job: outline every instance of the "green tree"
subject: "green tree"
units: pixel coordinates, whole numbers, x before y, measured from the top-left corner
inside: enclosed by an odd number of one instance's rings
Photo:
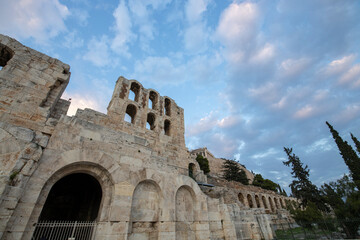
[[[351,132],[350,134],[352,139],[356,147],[358,153],[360,154],[360,143],[356,137],[355,138]]]
[[[337,145],[341,155],[344,160],[345,163],[348,167],[350,171],[350,174],[352,178],[358,189],[360,189],[360,159],[351,145],[350,145],[340,137],[338,133],[333,127],[333,126],[326,122],[327,126],[328,126]],[[359,141],[351,134],[353,140],[356,146],[359,153]]]
[[[278,188],[278,184],[277,184],[272,181],[268,179],[264,179],[261,174],[255,174],[254,179],[252,184],[255,186],[261,187],[261,188],[269,190],[274,191],[276,192]]]
[[[297,156],[292,152],[292,148],[283,148],[288,157],[288,161],[284,161],[283,164],[291,167],[292,171],[293,178],[295,178],[289,186],[291,188],[293,196],[301,200],[301,206],[306,208],[309,202],[311,202],[315,204],[319,210],[324,211],[329,211],[328,207],[325,205],[324,200],[320,193],[318,189],[309,179],[309,170],[307,165],[303,166],[303,164]]]
[[[201,155],[197,155],[196,160],[199,164],[201,170],[206,174],[210,172],[209,162],[207,158],[205,158]]]
[[[237,162],[233,160],[229,160],[225,159],[222,167],[223,169],[223,176],[226,180],[231,181],[236,181],[241,183],[247,185],[249,184],[249,180],[247,178],[245,171],[242,170]]]
[[[360,216],[360,193],[356,190],[356,186],[352,180],[346,175],[340,179],[335,182],[331,182],[322,186],[321,191],[326,201],[332,208],[336,216],[340,221],[345,232],[348,238],[356,238],[358,229],[360,225],[360,222],[355,220]]]

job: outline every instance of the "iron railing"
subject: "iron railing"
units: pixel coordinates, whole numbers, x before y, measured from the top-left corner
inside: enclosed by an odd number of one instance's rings
[[[36,223],[35,228],[33,235],[32,240],[93,240],[95,235],[96,227],[96,221],[43,221]]]

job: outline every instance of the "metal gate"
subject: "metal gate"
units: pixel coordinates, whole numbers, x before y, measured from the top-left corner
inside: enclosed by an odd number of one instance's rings
[[[95,236],[96,226],[96,221],[42,221],[35,224],[36,225],[32,240],[93,240]]]

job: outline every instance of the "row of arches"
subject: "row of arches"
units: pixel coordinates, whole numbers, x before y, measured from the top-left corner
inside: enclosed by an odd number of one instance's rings
[[[132,124],[135,124],[136,114],[137,114],[137,110],[136,106],[132,104],[128,104],[125,114],[124,121],[128,122]],[[146,128],[149,130],[155,130],[156,126],[156,117],[154,113],[150,112],[147,115]],[[164,134],[170,136],[171,123],[170,120],[166,119],[165,119],[163,124]]]
[[[249,193],[247,194],[239,193],[238,196],[238,200],[245,206],[251,208],[263,208],[268,210],[272,212],[274,212],[278,209],[285,209],[287,204],[286,201],[282,198],[275,197],[263,195],[258,196],[260,195],[254,194],[254,195]]]
[[[103,191],[101,185],[96,178],[86,173],[72,173],[60,179],[52,186],[50,191],[44,204],[40,215],[38,221],[95,221],[99,219],[98,216],[102,205]],[[128,239],[157,239],[160,230],[159,226],[164,220],[164,194],[158,184],[152,180],[142,180],[135,188],[132,195],[131,206],[128,229]],[[196,208],[197,200],[193,189],[187,185],[182,185],[176,190],[175,197],[172,201],[176,205],[168,210],[175,209],[175,223],[176,239],[195,239],[194,227],[193,226],[196,216]],[[35,229],[34,235],[39,233],[39,229]]]
[[[161,109],[162,113],[163,113],[168,116],[171,116],[171,101],[169,98],[165,98],[164,103],[164,105],[162,109],[160,107],[158,93],[154,92],[156,91],[151,90],[149,93],[148,98],[148,108],[155,110]],[[140,90],[141,88],[139,84],[135,82],[132,82],[130,86],[130,90],[129,92],[128,99],[137,102],[139,102],[140,94]]]

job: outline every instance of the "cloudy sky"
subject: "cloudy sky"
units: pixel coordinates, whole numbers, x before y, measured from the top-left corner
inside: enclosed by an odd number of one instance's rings
[[[79,108],[89,107],[105,113],[117,78],[122,75],[129,79],[137,79],[147,88],[157,89],[161,95],[171,96],[185,111],[186,143],[189,149],[207,146],[214,155],[238,160],[249,169],[286,187],[291,181],[290,169],[282,165],[286,157],[282,147],[291,147],[304,163],[308,164],[311,170],[311,180],[319,186],[324,181],[335,180],[348,171],[324,122],[329,121],[347,141],[351,141],[349,131],[360,137],[360,1],[346,0],[281,0],[275,1],[177,0],[0,0],[0,33],[14,37],[24,44],[61,60],[71,66],[71,81],[62,98],[72,98],[71,115]]]

